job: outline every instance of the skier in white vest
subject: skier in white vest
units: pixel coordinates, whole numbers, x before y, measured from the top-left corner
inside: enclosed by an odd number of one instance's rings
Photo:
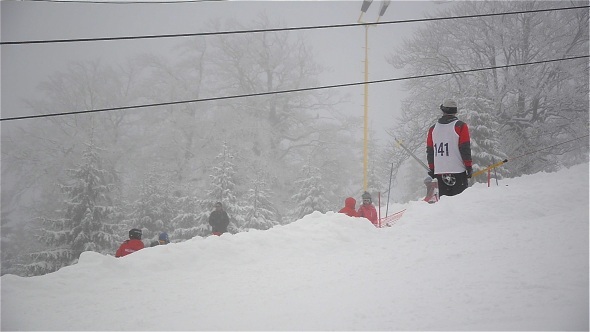
[[[430,127],[427,137],[427,158],[429,169],[429,177],[438,179],[439,196],[451,196],[456,195],[464,191],[468,186],[468,179],[472,174],[472,165],[470,141],[470,136],[467,124],[457,119],[456,115],[457,111],[457,103],[453,100],[445,100],[440,108],[444,115],[438,119],[437,123]]]

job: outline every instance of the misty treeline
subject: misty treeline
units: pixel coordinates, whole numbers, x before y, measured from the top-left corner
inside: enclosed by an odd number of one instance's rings
[[[233,233],[266,229],[295,220],[313,211],[339,210],[346,196],[360,197],[362,182],[362,119],[349,117],[338,110],[347,98],[329,89],[104,112],[2,123],[2,274],[40,275],[74,263],[82,251],[89,250],[112,255],[131,227],[142,228],[146,242],[167,230],[173,242],[209,235],[208,217],[216,200],[223,202],[231,220],[229,230]],[[392,138],[383,144],[369,140],[369,191],[385,193],[391,177],[395,201],[403,202],[423,196],[426,171],[398,146],[395,137],[424,160],[426,132],[441,114],[438,107],[445,98],[455,98],[459,105],[459,117],[470,125],[475,170],[507,158],[511,161],[496,170],[498,178],[554,170],[588,160],[588,138],[546,149],[554,144],[588,134],[588,59],[583,59],[410,80],[406,82],[410,97],[404,100],[402,114],[388,132]],[[27,102],[35,115],[268,92],[318,86],[323,67],[317,63],[302,34],[279,32],[196,37],[180,43],[169,56],[140,55],[116,66],[99,61],[71,64],[66,71],[55,73],[39,87],[40,96]],[[588,54],[588,11],[583,9],[424,23],[411,38],[387,57],[391,65],[405,69],[409,76],[530,62]],[[558,7],[582,2],[462,2],[449,11],[434,16],[448,16]],[[206,31],[237,30],[273,27],[263,14],[251,22],[209,22]]]
[[[262,230],[294,221],[313,211],[339,210],[345,196],[359,195],[360,158],[356,155],[360,147],[359,119],[347,118],[337,107],[345,99],[332,91],[313,91],[203,102],[183,103],[166,106],[16,121],[2,127],[2,245],[2,272],[29,275],[46,273],[74,263],[82,251],[90,250],[112,255],[131,228],[142,228],[145,243],[166,231],[173,242],[210,235],[209,217],[215,202],[221,201],[230,218],[229,232],[236,233],[253,229]],[[192,38],[178,43],[167,56],[140,55],[116,66],[99,60],[69,64],[67,71],[53,73],[39,88],[40,97],[27,100],[32,114],[47,114],[266,92],[319,86],[318,76],[324,69],[314,61],[313,51],[305,42],[303,35],[285,32],[244,34]],[[235,21],[207,23],[206,31],[261,29],[273,26],[264,14],[245,24]]]

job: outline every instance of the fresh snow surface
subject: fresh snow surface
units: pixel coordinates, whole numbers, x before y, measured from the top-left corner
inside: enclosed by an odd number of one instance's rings
[[[82,254],[78,263],[47,275],[27,278],[7,274],[1,278],[1,330],[384,330],[589,330],[589,236],[588,163],[553,173],[543,173],[500,181],[498,185],[476,184],[457,197],[445,197],[433,205],[418,201],[388,207],[390,213],[407,207],[402,218],[389,228],[375,229],[369,221],[331,212],[324,214],[315,212],[291,224],[267,230],[202,238],[145,249],[120,259],[88,251]]]

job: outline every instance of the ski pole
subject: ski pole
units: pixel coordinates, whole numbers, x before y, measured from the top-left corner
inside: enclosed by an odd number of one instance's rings
[[[386,210],[386,218],[388,214],[388,208],[390,197],[391,186],[392,176],[393,168],[394,164],[392,162],[391,166],[389,182],[388,191],[387,201]]]
[[[423,166],[427,171],[430,171],[429,167],[422,161],[417,157],[416,157],[414,153],[413,153],[406,147],[396,138],[394,138],[397,143],[407,152],[411,155],[410,156]]]

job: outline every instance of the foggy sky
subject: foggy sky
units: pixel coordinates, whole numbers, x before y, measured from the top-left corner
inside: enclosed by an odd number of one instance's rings
[[[19,1],[1,1],[0,5],[2,42],[13,41],[171,34],[202,32],[207,21],[211,19],[225,20],[235,18],[246,26],[261,13],[265,13],[277,27],[290,27],[356,23],[360,15],[361,1],[247,1],[152,4],[118,4],[62,3]],[[33,114],[23,101],[40,97],[37,85],[58,71],[65,71],[68,63],[100,59],[102,63],[123,64],[126,59],[139,54],[165,55],[174,61],[175,47],[189,37],[152,39],[1,46],[1,114],[3,118]],[[364,27],[339,28],[307,30],[302,33],[313,49],[317,62],[328,70],[320,76],[321,86],[364,81]],[[386,63],[385,59],[404,38],[409,38],[413,29],[421,23],[403,23],[377,26],[369,29],[369,80],[403,77],[403,73]],[[399,112],[400,102],[404,95],[401,82],[369,85],[369,123],[379,138],[386,139],[385,128],[391,127],[393,116]],[[427,11],[433,13],[442,7],[431,1],[393,1],[380,21],[424,18]],[[340,106],[350,114],[363,117],[363,86],[357,86],[336,89],[341,96],[348,94],[351,102]],[[380,2],[375,1],[363,17],[364,22],[377,20]],[[2,121],[3,126],[11,122],[36,120]]]

